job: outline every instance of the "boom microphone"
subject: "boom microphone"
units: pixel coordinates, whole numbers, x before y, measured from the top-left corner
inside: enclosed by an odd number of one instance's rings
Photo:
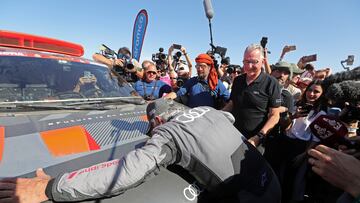
[[[209,20],[213,17],[214,13],[212,6],[211,0],[204,0],[203,2],[206,15]]]

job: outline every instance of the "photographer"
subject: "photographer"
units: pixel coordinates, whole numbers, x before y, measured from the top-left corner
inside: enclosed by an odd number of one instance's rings
[[[221,62],[220,66],[217,70],[218,75],[220,79],[220,80],[225,81],[224,78],[225,78],[231,74],[232,73],[227,72],[228,67],[230,64],[230,59],[229,57],[225,57],[225,58],[221,60]]]
[[[165,83],[161,81],[156,79],[157,77],[157,70],[155,65],[151,64],[150,63],[145,71],[145,74],[144,79],[142,79],[138,81],[134,84],[134,88],[144,99],[148,101],[157,99],[163,97],[166,93],[170,93],[171,91],[171,87]]]
[[[164,50],[161,46],[159,49],[159,52],[152,55],[152,60],[156,65],[158,75],[157,76],[158,79],[163,82],[170,86],[172,86],[171,79],[171,77],[176,77],[173,72],[169,71],[171,72],[169,73],[168,69],[167,55],[163,53],[164,51]]]
[[[180,61],[176,72],[177,76],[177,78],[172,80],[172,82],[176,82],[175,86],[173,86],[173,90],[174,89],[176,93],[177,91],[177,90],[183,86],[190,78],[190,72],[189,68],[185,63],[184,61]]]
[[[241,74],[242,74],[242,70],[240,65],[237,65],[231,64],[229,65],[228,65],[225,71],[225,73],[220,79],[223,83],[227,90],[229,90],[230,93],[231,91],[233,82],[235,78]]]
[[[97,83],[97,79],[94,75],[89,72],[85,71],[84,76],[81,76],[78,81],[73,90],[73,92],[78,93],[84,96],[89,97],[101,97],[102,95],[102,90],[98,87]]]
[[[138,63],[135,59],[131,59],[131,53],[128,47],[123,47],[119,49],[117,55],[114,51],[103,45],[104,50],[100,53],[96,53],[93,55],[93,59],[98,62],[107,65],[113,74],[122,76],[125,80],[131,83],[133,83],[137,81],[142,75],[142,71],[141,67],[139,67]]]
[[[169,47],[168,52],[168,56],[169,72],[171,80],[171,84],[173,88],[174,89],[178,89],[184,84],[185,80],[189,79],[191,77],[192,73],[192,65],[191,60],[187,52],[186,53],[186,48],[180,45],[174,44]],[[185,58],[187,63],[187,68],[185,68],[186,64],[181,61],[180,59],[182,55],[186,57]],[[173,53],[174,49],[178,49],[181,51],[179,51],[173,56],[172,52]],[[186,69],[188,70],[186,75],[186,71],[180,70],[182,66],[184,70]],[[182,80],[178,83],[177,79]],[[179,76],[179,71],[182,71]]]

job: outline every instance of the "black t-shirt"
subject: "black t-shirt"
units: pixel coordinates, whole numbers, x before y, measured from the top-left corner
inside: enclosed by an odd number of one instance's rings
[[[294,110],[294,106],[293,97],[289,91],[285,89],[282,89],[281,94],[281,106],[288,108],[288,111],[284,112],[280,114],[280,118],[279,123],[274,126],[274,127],[270,132],[268,137],[273,137],[278,136],[285,133],[285,131],[281,129],[281,127],[280,123],[287,123],[285,122],[289,119],[288,117],[289,112],[293,112]]]
[[[263,126],[266,122],[268,118],[269,108],[275,108],[281,106],[280,86],[275,78],[263,72],[261,72],[257,79],[247,86],[246,78],[246,74],[241,75],[236,78],[233,83],[231,95],[231,99],[233,103],[233,108],[232,113],[235,117],[235,121],[234,125],[245,137],[249,138],[257,133]]]

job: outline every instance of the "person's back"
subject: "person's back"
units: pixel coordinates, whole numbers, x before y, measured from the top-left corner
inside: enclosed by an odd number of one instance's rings
[[[233,116],[229,113],[216,110],[210,107],[203,106],[191,109],[178,114],[168,122],[155,128],[152,133],[163,135],[167,134],[174,138],[180,155],[176,164],[180,165],[188,171],[207,191],[200,198],[204,202],[214,201],[237,202],[242,198],[246,202],[271,202],[275,199],[280,199],[280,192],[277,180],[273,172],[259,152],[250,144],[232,124],[234,120]]]

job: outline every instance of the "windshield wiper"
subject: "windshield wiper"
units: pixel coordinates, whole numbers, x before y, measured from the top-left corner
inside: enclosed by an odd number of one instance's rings
[[[120,97],[98,98],[81,98],[77,99],[55,100],[29,101],[2,102],[0,102],[0,108],[6,109],[29,108],[39,109],[46,110],[57,110],[55,109],[64,110],[103,110],[114,109],[114,106],[110,107],[102,104],[108,104],[118,102],[120,102],[119,106],[124,103],[139,105],[147,103],[142,97],[135,96],[130,97]]]
[[[110,103],[119,102],[132,104],[141,105],[146,103],[146,102],[142,97],[138,96],[132,96],[130,97],[118,97],[100,98],[95,98],[79,99],[76,101],[70,101],[65,103],[65,105],[70,106],[74,105],[93,104],[97,104]]]
[[[16,105],[11,106],[13,107],[7,106],[5,108],[8,109],[27,109],[46,110],[107,110],[111,109],[111,108],[104,106],[95,106],[91,105],[77,106],[72,106],[53,104],[18,104]],[[4,106],[0,106],[0,108],[4,108],[5,107]]]

